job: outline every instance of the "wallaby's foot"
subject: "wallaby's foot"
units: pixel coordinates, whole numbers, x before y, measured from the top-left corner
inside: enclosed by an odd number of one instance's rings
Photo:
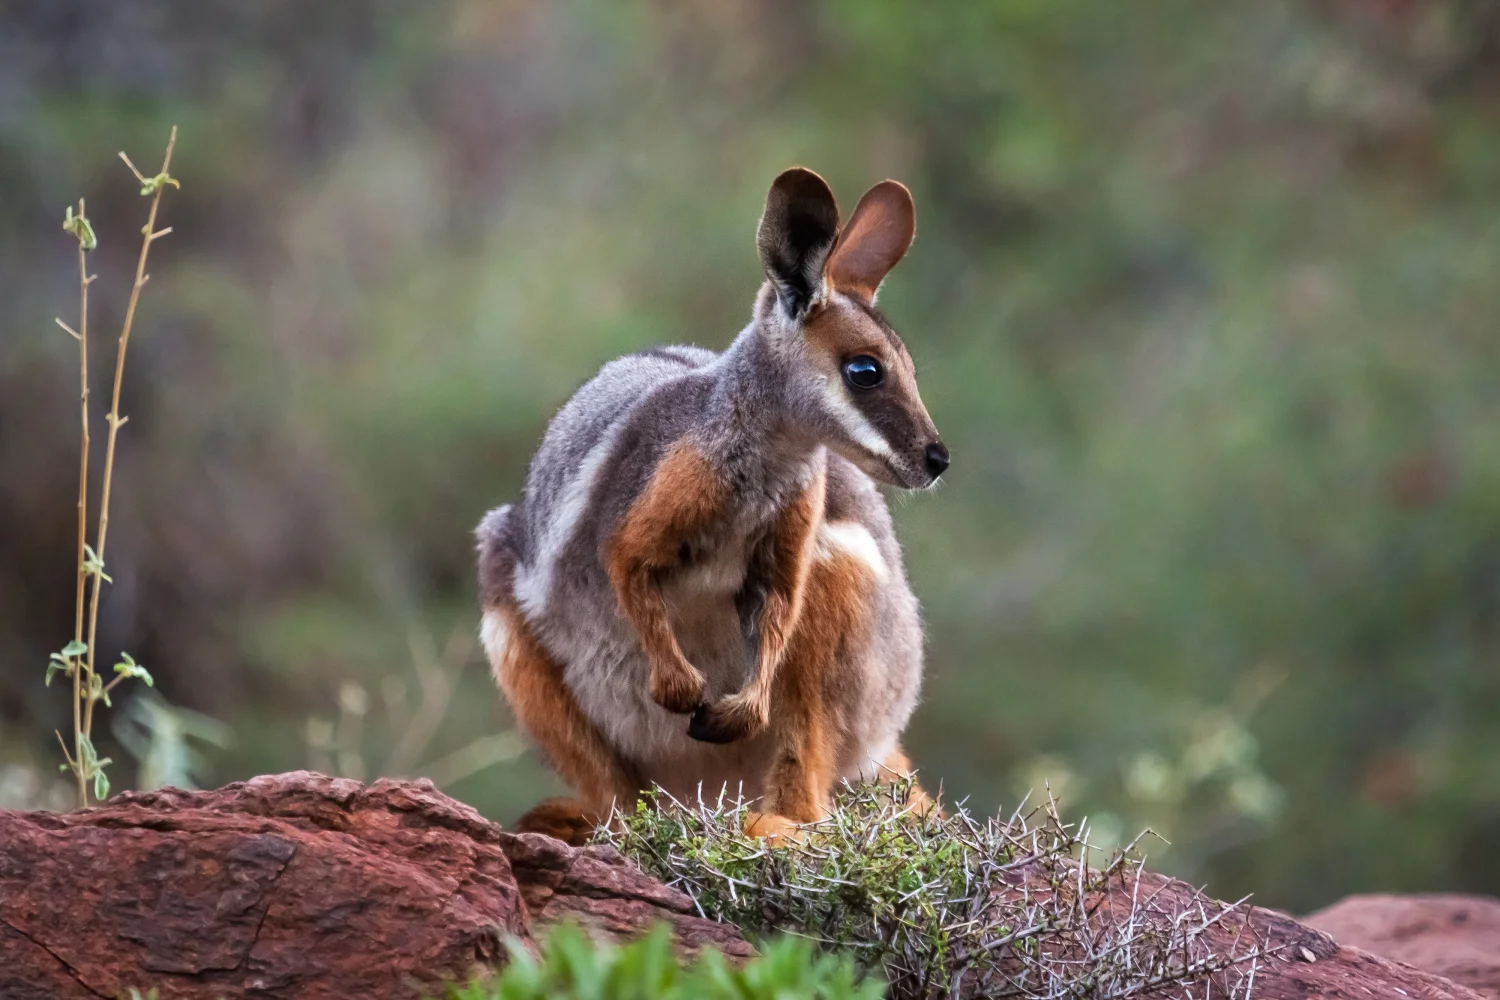
[[[769,846],[773,847],[805,842],[808,833],[794,821],[784,816],[776,814],[751,812],[747,813],[744,828],[746,835],[757,838],[764,838]]]
[[[940,820],[947,818],[947,813],[943,809],[939,801],[931,796],[920,785],[913,785],[908,800],[908,806],[912,814],[921,818],[925,818],[931,815]]]
[[[910,760],[901,748],[896,747],[880,765],[880,780],[894,786],[904,781],[910,782],[907,798],[907,804],[910,814],[922,818],[935,813],[937,819],[946,819],[947,815],[940,802],[932,797],[914,780],[915,772]]]
[[[520,833],[542,833],[574,846],[582,846],[588,844],[601,820],[589,811],[577,800],[565,798],[550,798],[540,803],[522,816],[513,826],[514,831]]]
[[[761,702],[748,700],[736,695],[724,698],[713,704],[703,704],[694,712],[687,733],[693,739],[704,742],[721,744],[738,741],[759,734],[766,726],[768,721],[765,707]]]
[[[685,661],[670,668],[652,667],[649,684],[651,696],[656,703],[671,712],[678,714],[693,713],[704,704],[705,680],[701,672]]]

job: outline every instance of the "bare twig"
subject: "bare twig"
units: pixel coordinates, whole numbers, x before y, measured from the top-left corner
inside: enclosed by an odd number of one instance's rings
[[[72,682],[73,718],[72,752],[58,733],[68,767],[76,777],[80,808],[88,806],[90,781],[97,799],[108,794],[108,781],[103,770],[110,760],[98,756],[91,739],[94,704],[102,699],[108,705],[110,692],[126,677],[138,678],[151,685],[150,674],[126,653],[115,669],[119,676],[106,685],[97,674],[97,624],[102,585],[111,580],[103,568],[118,429],[128,421],[119,412],[124,363],[140,291],[148,279],[145,269],[150,244],[171,229],[156,230],[155,223],[163,189],[180,185],[168,172],[177,132],[174,127],[167,145],[161,172],[153,178],[144,178],[124,154],[120,154],[142,185],[142,194],[152,198],[134,283],[118,345],[111,408],[105,419],[109,427],[95,550],[88,542],[88,501],[91,442],[88,352],[89,287],[95,278],[88,274],[87,253],[97,248],[97,237],[80,198],[76,216],[71,205],[66,208],[63,229],[78,241],[80,312],[77,330],[59,318],[55,322],[79,344],[80,410],[80,446],[77,512],[78,527],[74,636],[67,646],[51,656],[46,675],[48,683],[56,672],[65,672]],[[85,591],[90,577],[93,589]]]
[[[79,326],[76,332],[57,320],[79,343],[80,395],[80,430],[81,438],[77,511],[78,530],[74,646],[83,643],[85,607],[85,589],[88,573],[86,566],[88,474],[89,470],[90,441],[88,361],[88,290],[92,279],[88,274],[87,253],[96,243],[87,222],[84,200],[80,198],[77,229],[88,233],[87,237],[80,235],[78,241],[80,304]],[[82,671],[78,669],[79,657],[75,656],[72,670],[74,741],[73,753],[68,759],[76,775],[80,805],[87,805],[87,776],[76,763],[81,757],[83,684]]]
[[[159,175],[149,180],[143,177],[122,150],[120,156],[142,184],[142,193],[152,197],[137,265],[136,272],[117,348],[111,407],[107,415],[108,433],[95,552],[97,561],[102,564],[105,556],[117,434],[128,418],[121,416],[119,411],[125,359],[141,290],[147,282],[146,266],[151,245],[160,234],[154,228],[162,195],[167,186],[178,186],[168,173],[178,131],[174,125],[171,131]],[[87,662],[88,684],[96,677],[96,641],[99,604],[104,577],[101,568],[94,576],[90,597]],[[91,731],[93,709],[96,699],[91,688],[85,705],[81,734],[85,740]]]

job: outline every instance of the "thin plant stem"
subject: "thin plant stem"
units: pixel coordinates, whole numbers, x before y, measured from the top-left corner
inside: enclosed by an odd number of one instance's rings
[[[81,437],[78,510],[77,579],[74,642],[82,642],[85,616],[85,587],[88,574],[85,565],[87,522],[87,495],[90,447],[88,364],[88,287],[92,280],[87,274],[86,245],[80,239],[78,249],[80,284],[80,319],[77,334],[80,352],[80,379]],[[81,669],[82,657],[75,657],[73,670],[74,762],[82,759],[82,732],[81,719],[83,695]],[[82,767],[75,767],[81,806],[87,806],[87,783]],[[79,216],[85,218],[85,201],[79,199]]]
[[[151,244],[167,231],[157,232],[155,226],[160,201],[166,185],[157,184],[153,193],[134,281],[118,343],[112,396],[111,409],[107,415],[108,431],[95,554],[101,564],[105,557],[115,449],[118,430],[128,419],[120,416],[119,411],[124,365],[135,313],[141,291],[149,278],[145,271]],[[96,641],[99,604],[103,577],[102,571],[94,573],[90,597],[87,662],[90,686],[96,670]],[[91,685],[86,696],[81,734],[85,738],[90,734],[95,700]],[[168,175],[177,133],[175,125],[171,131],[159,177]],[[122,158],[141,181],[146,181],[122,153]]]

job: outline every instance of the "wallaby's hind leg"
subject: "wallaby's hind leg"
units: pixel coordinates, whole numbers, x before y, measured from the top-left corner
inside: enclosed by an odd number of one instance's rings
[[[615,803],[628,808],[641,792],[641,782],[633,767],[608,745],[592,722],[586,717],[563,682],[561,667],[546,653],[514,606],[492,606],[485,612],[483,633],[494,676],[521,726],[535,742],[546,759],[578,796],[577,815],[596,825],[604,820]],[[542,812],[560,814],[557,807],[544,802],[535,818],[541,824]],[[538,825],[539,832],[554,832]]]
[[[873,581],[870,566],[836,549],[823,552],[809,569],[804,600],[806,609],[790,638],[781,668],[776,675],[773,721],[776,748],[763,799],[764,814],[752,816],[746,828],[753,835],[780,836],[793,824],[814,822],[827,816],[830,794],[837,778],[839,728],[833,706],[839,688],[848,683],[839,675],[846,644],[859,645],[867,640],[870,622],[867,601]]]
[[[585,808],[579,800],[568,798],[549,798],[532,808],[513,824],[512,829],[518,833],[540,833],[548,835],[574,846],[581,846],[588,843],[602,819]]]

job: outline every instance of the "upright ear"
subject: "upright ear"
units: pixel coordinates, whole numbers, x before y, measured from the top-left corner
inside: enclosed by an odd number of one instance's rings
[[[837,290],[872,301],[882,281],[910,247],[915,231],[915,211],[912,196],[905,186],[895,180],[885,180],[870,188],[860,200],[827,263],[827,278]]]
[[[821,291],[825,261],[838,233],[838,209],[832,192],[826,182],[814,172],[799,167],[786,170],[773,181],[757,233],[757,247],[764,270],[774,285],[779,299],[790,316],[799,317]]]

